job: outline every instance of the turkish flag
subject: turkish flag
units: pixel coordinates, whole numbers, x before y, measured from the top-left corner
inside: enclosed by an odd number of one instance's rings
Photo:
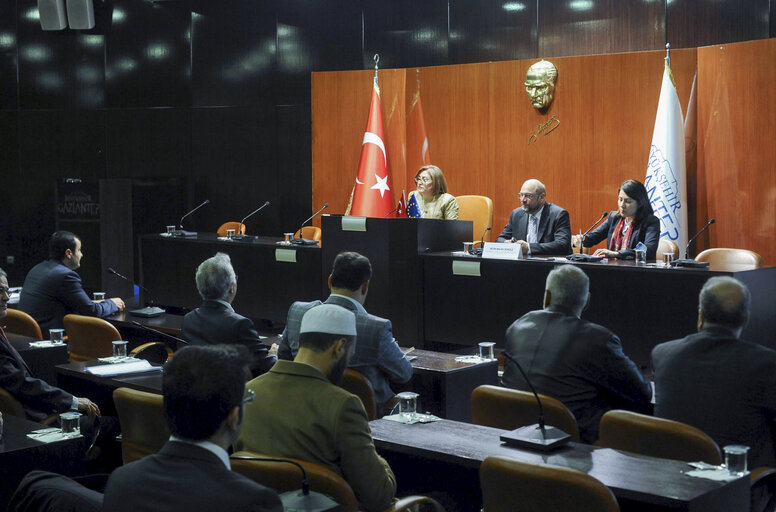
[[[363,140],[350,214],[358,216],[379,217],[384,217],[393,211],[393,205],[389,183],[387,165],[387,154],[385,149],[379,89],[376,83],[374,83],[367,124]]]
[[[396,209],[395,218],[408,218],[407,206],[407,202],[405,192],[403,189],[402,194]]]
[[[410,174],[414,174],[421,166],[431,164],[428,140],[425,125],[419,89],[413,98],[410,108],[407,124],[407,155],[406,159],[407,163],[407,169]]]

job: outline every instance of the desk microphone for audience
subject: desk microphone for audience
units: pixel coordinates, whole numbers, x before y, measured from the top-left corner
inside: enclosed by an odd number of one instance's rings
[[[571,436],[554,426],[545,427],[543,406],[539,396],[528,377],[517,360],[507,352],[501,352],[504,356],[516,365],[535,397],[539,408],[538,423],[533,425],[518,428],[506,434],[500,436],[500,440],[509,445],[543,451],[549,451],[569,443]]]
[[[298,468],[302,474],[301,487],[301,491],[291,491],[279,494],[280,498],[285,510],[296,510],[308,512],[325,512],[331,510],[339,509],[339,504],[327,496],[323,494],[310,490],[309,480],[306,471],[302,465],[290,459],[274,458],[266,458],[253,456],[233,455],[229,458],[233,460],[243,460],[263,462],[292,464]]]
[[[482,255],[484,248],[484,238],[488,231],[490,231],[492,227],[491,226],[487,226],[483,232],[481,238],[481,244],[480,248],[476,249],[474,249],[474,248],[470,250],[470,254],[480,256]]]
[[[709,266],[709,262],[699,262],[689,258],[689,247],[697,238],[699,236],[713,224],[715,223],[715,218],[711,218],[688,242],[685,249],[684,258],[676,260],[671,263],[672,266],[680,267],[701,268],[705,268]]]
[[[207,199],[183,216],[179,221],[179,225],[180,229],[173,232],[173,236],[195,236],[197,232],[186,232],[183,228],[183,223],[182,225],[183,220],[205,205],[210,203],[209,199]]]
[[[190,345],[189,342],[181,338],[171,335],[159,330],[150,327],[140,323],[140,322],[134,321],[130,322],[137,327],[154,333],[175,341],[182,344],[186,345]]]
[[[264,204],[249,214],[240,221],[240,224],[244,224],[246,220],[270,204],[267,200]],[[239,240],[243,239],[247,237],[247,235],[238,233],[238,234],[233,235],[232,240]]]
[[[107,270],[109,273],[115,275],[120,278],[130,283],[134,286],[138,286],[139,288],[147,293],[149,297],[148,304],[153,306],[154,302],[153,297],[151,292],[145,287],[137,283],[135,283],[125,276],[119,273],[114,269],[112,267],[108,267]]]
[[[307,222],[311,220],[319,214],[325,209],[329,206],[329,203],[325,203],[324,206],[303,222],[301,224],[299,229],[300,233],[300,238],[293,238],[291,241],[292,244],[299,245],[317,245],[318,242],[314,240],[307,240],[301,237],[301,230]]]
[[[107,271],[112,274],[133,284],[133,286],[137,286],[148,294],[149,299],[147,302],[148,306],[142,308],[128,311],[131,315],[150,318],[162,315],[166,310],[153,305],[154,303],[152,293],[148,289],[143,286],[133,282],[125,276],[119,273],[111,267],[107,267]]]

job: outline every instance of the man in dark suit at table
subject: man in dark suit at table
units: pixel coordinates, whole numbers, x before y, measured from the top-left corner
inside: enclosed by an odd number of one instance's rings
[[[269,370],[276,362],[277,344],[269,348],[262,343],[253,323],[250,319],[236,313],[231,305],[237,293],[237,277],[227,254],[219,253],[199,264],[195,277],[196,285],[203,302],[201,306],[187,314],[182,321],[181,334],[184,339],[195,345],[236,344],[245,346],[251,354],[252,361],[250,365],[252,373],[256,376]]]
[[[338,305],[322,304],[309,309],[301,321],[298,351],[293,361],[280,360],[270,371],[248,383],[248,388],[256,393],[256,401],[246,408],[244,429],[235,447],[275,456],[297,458],[321,465],[341,475],[353,489],[362,509],[371,512],[385,510],[392,502],[396,488],[396,480],[388,463],[376,452],[364,406],[359,398],[338,386],[357,343],[356,319],[353,313]]]
[[[375,393],[379,411],[389,405],[394,395],[389,383],[404,384],[412,378],[413,370],[410,361],[401,350],[392,333],[392,324],[389,320],[368,314],[363,305],[366,299],[372,272],[371,264],[368,258],[356,252],[342,252],[335,258],[328,281],[331,292],[325,303],[338,305],[352,311],[356,316],[358,339],[354,354],[348,366],[362,373],[371,383]],[[311,302],[295,302],[289,309],[286,326],[283,332],[278,353],[279,359],[293,360],[298,348],[300,327],[304,314],[311,308],[321,304],[320,300]]]
[[[90,416],[99,416],[100,412],[98,406],[86,398],[76,397],[61,389],[50,385],[44,381],[33,377],[24,361],[14,347],[10,344],[0,327],[0,387],[6,391],[20,402],[28,418],[35,421],[41,421],[50,415],[75,410]],[[9,301],[7,276],[4,270],[0,268],[0,324],[6,315],[8,301]]]
[[[110,476],[105,491],[104,510],[113,512],[172,511],[263,511],[282,512],[283,507],[276,492],[232,471],[227,451],[240,433],[245,406],[254,396],[245,387],[248,370],[245,364],[245,349],[238,346],[191,346],[180,349],[166,365],[162,380],[164,412],[171,435],[170,439],[159,452],[116,469]]]
[[[76,235],[67,231],[56,231],[49,239],[49,258],[32,268],[25,278],[19,301],[18,308],[32,316],[38,322],[45,338],[50,328],[63,328],[63,317],[68,313],[104,318],[124,309],[125,305],[121,298],[111,298],[97,302],[92,301],[83,289],[81,278],[77,272],[83,255],[81,241]]]
[[[529,179],[522,186],[519,196],[522,205],[511,213],[509,221],[497,239],[497,242],[512,243],[519,243],[522,247],[523,256],[534,255],[566,255],[571,253],[571,236],[569,214],[565,209],[546,201],[546,190],[544,185],[536,179]]]
[[[652,352],[652,362],[655,373],[655,415],[690,424],[704,431],[722,447],[731,444],[742,444],[751,447],[748,455],[749,467],[776,466],[776,445],[773,440],[776,417],[776,352],[759,344],[739,339],[749,316],[750,292],[743,283],[730,277],[713,277],[706,282],[699,294],[698,332],[684,338],[657,345]]]
[[[527,313],[513,323],[507,330],[505,351],[518,360],[538,393],[546,394],[564,403],[577,418],[582,443],[592,443],[597,439],[599,419],[607,410],[617,408],[648,412],[651,395],[651,386],[631,360],[624,354],[618,337],[606,328],[580,318],[589,301],[589,279],[583,271],[573,265],[562,265],[552,270],[547,277],[544,301],[544,309]],[[531,390],[514,363],[507,360],[502,381],[505,386],[526,391]]]

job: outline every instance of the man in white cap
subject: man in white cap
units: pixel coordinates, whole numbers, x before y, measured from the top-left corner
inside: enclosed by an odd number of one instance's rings
[[[256,400],[246,408],[242,432],[236,444],[236,449],[244,449],[275,456],[296,458],[316,463],[342,475],[354,491],[362,509],[368,512],[384,510],[392,503],[396,488],[395,477],[387,462],[376,453],[365,410],[360,399],[337,385],[341,380],[356,343],[356,323],[354,314],[341,306],[323,304],[309,309],[302,318],[298,351],[293,361],[279,360],[269,372],[250,381],[246,387],[255,393]]]

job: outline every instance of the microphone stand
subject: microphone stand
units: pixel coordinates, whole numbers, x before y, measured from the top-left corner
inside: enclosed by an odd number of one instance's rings
[[[270,204],[267,200],[264,204],[249,214],[240,221],[240,224],[244,224],[246,220]],[[248,235],[239,233],[232,236],[232,240],[242,240],[248,238]]]
[[[599,219],[592,225],[588,229],[585,233],[581,235],[580,246],[580,254],[582,254],[584,247],[583,243],[587,235],[600,223],[608,216],[608,212],[604,211]]]
[[[329,203],[325,203],[324,206],[303,222],[301,224],[299,229],[300,233],[300,238],[294,238],[291,240],[291,244],[296,245],[317,245],[319,241],[312,240],[308,240],[304,239],[301,235],[301,230],[305,224],[321,213],[325,209],[329,207]]]
[[[715,218],[711,218],[688,242],[685,249],[684,258],[672,262],[671,265],[677,267],[700,268],[705,268],[709,266],[709,262],[698,262],[693,259],[689,258],[689,247],[697,238],[713,224],[715,223]]]
[[[481,247],[478,249],[472,249],[470,253],[471,254],[476,256],[480,256],[483,254],[484,246],[484,237],[488,231],[490,231],[492,227],[491,226],[487,226],[485,230],[483,232],[481,238]]]
[[[179,344],[187,345],[191,344],[189,342],[183,339],[163,332],[140,323],[140,322],[134,321],[130,322],[137,327],[147,331],[153,332],[153,333],[174,341]],[[175,347],[177,348],[177,344]]]
[[[208,198],[206,200],[183,216],[180,220],[179,225],[180,229],[173,232],[172,235],[175,236],[196,236],[197,232],[188,232],[184,230],[182,224],[183,220],[210,202]]]

